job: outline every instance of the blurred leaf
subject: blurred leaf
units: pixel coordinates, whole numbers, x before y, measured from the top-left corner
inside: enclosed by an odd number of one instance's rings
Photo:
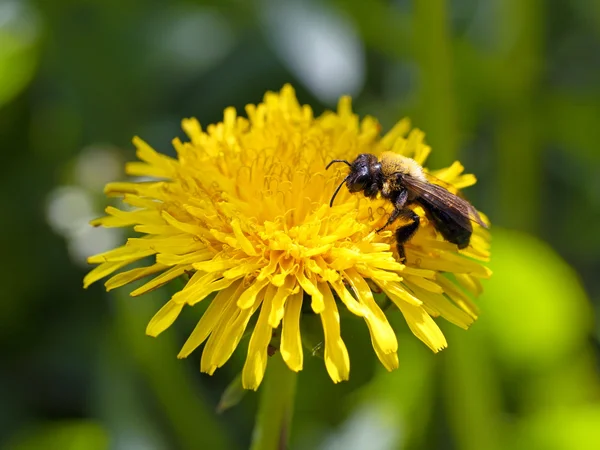
[[[149,391],[146,383],[140,383],[140,377],[136,370],[136,361],[132,359],[128,347],[124,346],[119,334],[115,332],[116,324],[112,322],[106,324],[104,336],[98,341],[97,350],[97,359],[94,371],[93,392],[89,401],[91,415],[101,420],[111,437],[111,450],[128,450],[132,448],[138,448],[146,450],[167,450],[172,448],[173,437],[165,432],[164,422],[160,414],[156,414],[154,409],[148,408],[148,397]]]
[[[223,393],[219,402],[217,406],[217,412],[221,413],[232,407],[236,406],[243,398],[247,392],[242,385],[242,375],[240,372],[234,379],[227,387]]]
[[[37,426],[32,426],[22,430],[9,442],[5,448],[9,450],[104,450],[108,449],[109,443],[108,435],[101,425],[92,421],[81,420],[79,421],[68,421],[56,423],[49,423]]]
[[[331,0],[341,11],[351,16],[366,43],[382,53],[394,58],[405,57],[414,51],[412,45],[412,23],[408,14],[404,13],[387,2],[380,0],[374,0],[367,2],[360,0],[345,1]]]
[[[193,379],[187,372],[184,363],[176,358],[178,349],[171,329],[165,332],[154,340],[144,334],[148,319],[159,309],[158,303],[165,301],[159,291],[146,294],[142,300],[129,297],[123,290],[115,294],[118,326],[122,337],[136,361],[142,374],[146,377],[174,431],[179,443],[179,448],[186,449],[204,448],[217,449],[232,449],[236,448],[231,435],[227,433],[225,426],[216,416],[213,409],[193,384]]]
[[[489,330],[492,343],[504,365],[516,369],[540,371],[581,348],[591,334],[592,320],[590,304],[574,271],[545,243],[527,234],[495,228],[493,234],[492,261],[489,266],[495,274],[485,284],[485,292],[480,301],[484,312],[478,325]]]
[[[446,363],[444,374],[446,401],[449,420],[459,448],[466,450],[506,448],[506,439],[512,439],[510,426],[504,418],[508,411],[507,398],[516,395],[518,407],[526,403],[522,400],[527,398],[531,401],[529,409],[541,410],[539,403],[543,397],[554,397],[544,405],[550,408],[565,404],[563,398],[584,398],[594,391],[594,377],[588,364],[579,365],[578,369],[564,365],[572,363],[574,355],[583,349],[591,328],[590,312],[586,297],[573,271],[545,244],[527,234],[495,228],[493,234],[493,259],[490,266],[494,273],[491,279],[484,282],[485,292],[479,302],[482,310],[481,317],[467,333],[455,328],[447,330],[450,348],[445,351]],[[511,395],[505,389],[506,373],[498,368],[520,373],[519,386]],[[564,389],[569,380],[587,384],[574,389]],[[496,358],[500,358],[500,367],[496,367]],[[543,384],[539,376],[546,378]]]
[[[503,400],[500,383],[500,375],[493,365],[483,324],[476,323],[466,332],[454,326],[445,327],[444,332],[448,337],[449,348],[444,351],[443,358],[445,363],[441,374],[444,390],[444,402],[449,423],[458,448],[462,450],[485,450],[503,449],[502,437],[505,430],[503,425]]]
[[[578,157],[589,163],[600,163],[600,153],[597,148],[600,141],[600,129],[597,125],[597,119],[600,115],[600,93],[591,96],[589,92],[574,93],[564,92],[556,92],[548,95],[545,101],[545,107],[543,108],[544,118],[540,123],[544,128],[544,134],[554,142],[558,143],[563,150],[571,157]]]
[[[375,364],[375,373],[371,381],[356,390],[340,398],[331,397],[331,391],[338,390],[343,384],[327,389],[321,389],[313,395],[312,403],[320,404],[319,413],[324,414],[329,411],[330,416],[344,411],[344,420],[329,429],[326,434],[322,431],[327,425],[323,419],[319,422],[312,416],[294,424],[295,429],[302,427],[302,440],[298,440],[298,448],[315,448],[319,445],[326,449],[340,449],[355,450],[367,448],[375,450],[398,448],[416,448],[425,438],[435,396],[434,369],[435,356],[407,330],[406,323],[399,312],[395,311],[390,317],[390,321],[395,329],[399,329],[400,348],[399,352],[400,368],[392,372],[387,372],[377,360]],[[351,361],[357,361],[354,367],[365,364],[365,355],[352,354]],[[306,382],[305,377],[309,373],[301,373],[300,382]],[[306,416],[306,407],[297,407],[297,412],[303,412]],[[310,436],[317,433],[325,435],[325,439]],[[303,403],[303,399],[298,398],[298,402]],[[318,424],[322,427],[318,431]],[[368,336],[364,336],[368,342]]]
[[[414,448],[425,441],[427,427],[433,411],[433,406],[436,390],[434,381],[436,356],[409,332],[403,318],[399,312],[395,312],[389,315],[390,322],[398,334],[399,346],[398,352],[400,363],[399,369],[389,373],[377,361],[377,369],[373,380],[359,392],[359,401],[358,408],[371,407],[381,412],[386,418],[385,422],[396,428],[394,448]]]
[[[600,405],[591,405],[583,408],[552,410],[543,411],[521,422],[512,442],[506,448],[521,450],[597,450],[600,442]]]
[[[600,379],[598,375],[596,357],[590,349],[586,348],[582,351],[574,352],[558,362],[554,367],[543,371],[519,383],[518,391],[523,410],[530,414],[534,412],[547,411],[554,409],[563,409],[567,407],[578,407],[600,399]]]
[[[38,62],[38,25],[35,14],[27,7],[25,2],[10,0],[0,3],[0,107],[20,93],[32,79]]]

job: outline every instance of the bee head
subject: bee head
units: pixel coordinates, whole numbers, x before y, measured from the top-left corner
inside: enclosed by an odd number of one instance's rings
[[[381,167],[376,156],[369,154],[360,154],[352,163],[350,166],[350,172],[346,181],[346,185],[351,193],[362,191],[365,191],[365,195],[370,196],[376,195],[378,188],[378,180],[381,174]]]
[[[375,155],[365,153],[358,155],[356,159],[351,163],[345,160],[334,160],[329,163],[327,167],[336,162],[342,162],[346,164],[350,167],[350,172],[340,184],[334,193],[330,202],[330,207],[333,203],[335,197],[344,183],[345,183],[349,191],[352,193],[363,191],[365,196],[370,197],[375,197],[381,188],[382,176],[380,163]]]

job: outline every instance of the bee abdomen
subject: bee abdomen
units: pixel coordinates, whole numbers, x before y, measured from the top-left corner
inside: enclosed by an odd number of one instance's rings
[[[464,218],[464,223],[459,223],[442,210],[428,205],[430,206],[426,209],[427,215],[435,222],[435,227],[442,235],[446,241],[457,245],[459,249],[465,248],[469,245],[472,232],[472,226],[468,218]]]

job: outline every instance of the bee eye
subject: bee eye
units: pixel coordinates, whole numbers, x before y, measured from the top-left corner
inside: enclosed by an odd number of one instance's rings
[[[350,192],[356,192],[364,189],[367,185],[369,181],[369,175],[367,174],[361,174],[351,181],[348,185]]]

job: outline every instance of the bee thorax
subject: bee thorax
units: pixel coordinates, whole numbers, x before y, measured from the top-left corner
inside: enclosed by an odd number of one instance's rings
[[[422,168],[415,160],[392,152],[383,152],[380,158],[381,164],[381,169],[384,176],[391,176],[394,174],[399,173],[410,176],[419,180],[426,181],[426,178]]]

